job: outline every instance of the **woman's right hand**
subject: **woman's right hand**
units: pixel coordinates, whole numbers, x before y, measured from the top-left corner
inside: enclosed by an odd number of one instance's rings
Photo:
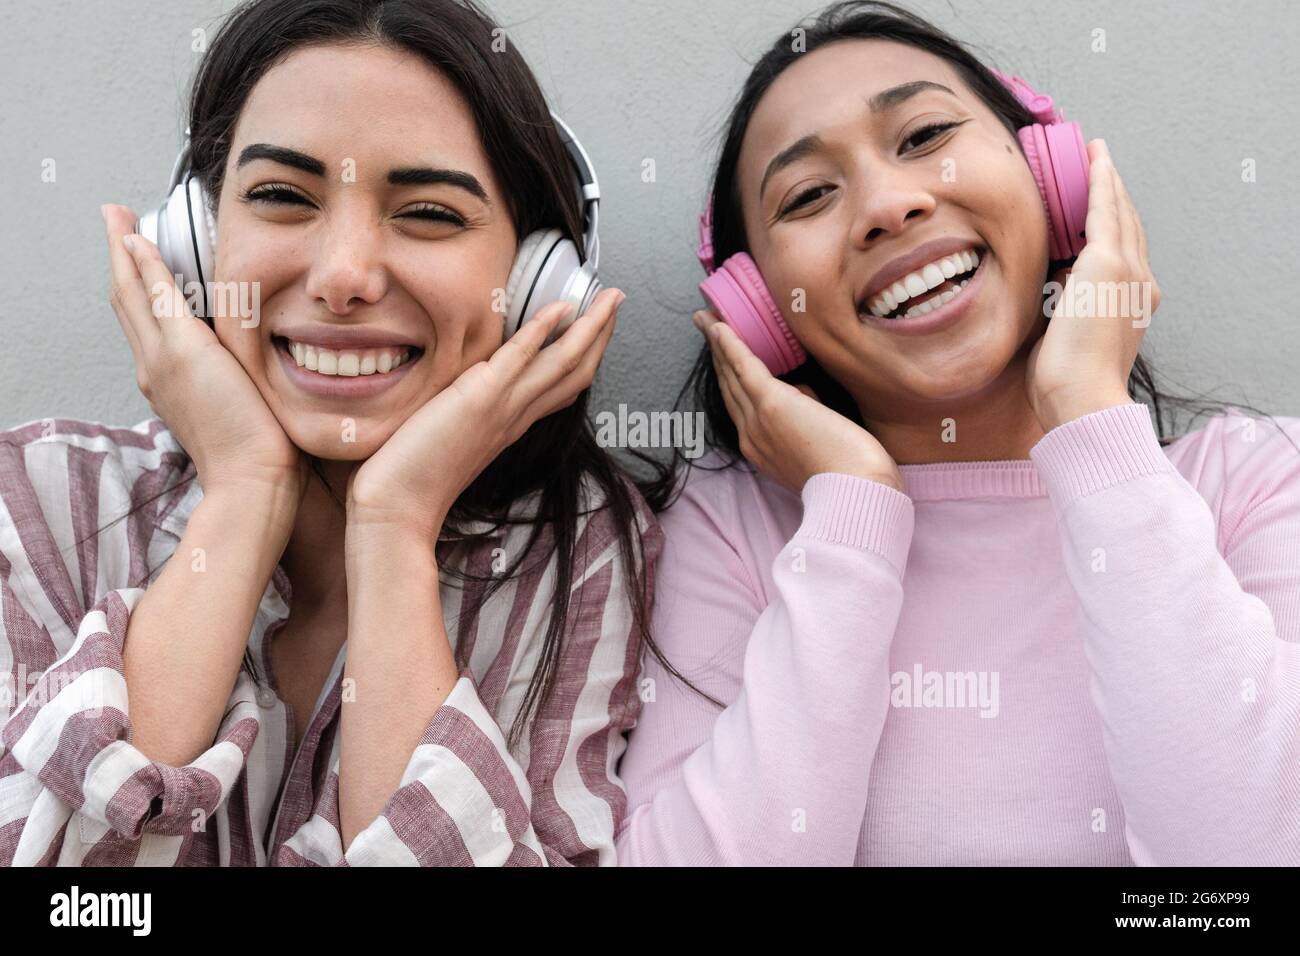
[[[141,235],[132,236],[133,251],[123,241],[136,227],[137,217],[125,206],[109,204],[103,207],[111,268],[110,302],[133,352],[138,388],[195,463],[201,488],[209,495],[215,488],[265,486],[275,490],[296,492],[287,497],[296,504],[301,499],[309,472],[305,454],[290,440],[240,363],[205,322],[194,316],[155,244]]]
[[[903,479],[896,463],[876,438],[860,426],[822,404],[808,385],[792,385],[773,376],[765,364],[750,351],[738,335],[710,310],[696,312],[692,320],[708,339],[726,408],[737,428],[741,454],[764,474],[798,494],[811,476],[825,472],[849,474],[885,483],[903,493]]]

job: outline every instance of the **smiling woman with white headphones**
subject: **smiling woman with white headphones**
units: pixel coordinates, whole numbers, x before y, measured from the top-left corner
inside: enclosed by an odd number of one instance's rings
[[[552,112],[551,116],[573,168],[583,210],[583,254],[559,228],[537,229],[522,241],[502,294],[506,309],[503,336],[509,338],[550,303],[565,301],[573,310],[562,316],[544,341],[548,343],[563,332],[576,317],[586,311],[602,287],[597,275],[599,260],[598,214],[600,198],[598,181],[585,150],[559,116]],[[173,166],[167,196],[160,207],[143,215],[132,230],[155,243],[181,289],[198,291],[189,311],[213,327],[214,258],[217,246],[213,204],[190,165],[190,129],[186,127],[186,140]]]
[[[513,46],[493,51],[494,24],[467,0],[252,0],[233,11],[202,60],[190,103],[187,137],[162,206],[138,221],[124,206],[105,206],[114,308],[135,358],[138,384],[159,416],[128,428],[58,418],[9,429],[0,442],[0,649],[26,679],[0,730],[0,863],[67,865],[609,864],[625,797],[612,767],[640,707],[635,685],[659,530],[641,494],[595,443],[584,405],[623,295],[597,281],[599,188],[589,158],[564,124],[550,115],[535,80]]]

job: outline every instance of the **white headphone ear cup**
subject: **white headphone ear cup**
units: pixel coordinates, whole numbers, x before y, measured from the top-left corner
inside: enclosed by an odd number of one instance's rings
[[[198,310],[200,319],[208,316],[206,283],[211,280],[215,245],[215,229],[202,187],[196,178],[189,177],[177,185],[156,213],[141,219],[142,232],[147,237],[152,228],[157,232],[155,240],[165,264],[174,275],[179,275],[181,291],[188,296],[192,284],[196,283],[203,293]],[[192,217],[195,212],[199,229]]]
[[[519,249],[506,288],[507,313],[504,338],[508,338],[519,330],[525,320],[525,311],[536,311],[537,295],[535,289],[538,277],[554,248],[564,241],[563,233],[559,229],[537,230],[526,237]]]
[[[191,277],[188,266],[192,253],[187,250],[187,226],[184,221],[184,214],[178,214],[178,209],[184,206],[184,184],[178,184],[160,206],[156,214],[156,227],[157,235],[154,240],[158,247],[164,262],[171,272],[178,274],[187,279]]]
[[[506,305],[508,310],[521,283],[523,275],[533,258],[535,252],[547,235],[548,230],[540,230],[529,234],[520,245],[505,288]]]
[[[213,281],[215,256],[217,245],[217,230],[206,192],[197,178],[191,180],[191,190],[195,200],[202,213],[202,220],[205,228],[199,235],[199,261],[202,274],[207,281]]]
[[[550,248],[549,253],[541,264],[520,320],[520,326],[527,323],[545,306],[561,300],[568,300],[576,308],[569,318],[563,320],[552,333],[551,339],[560,334],[576,316],[583,303],[580,298],[574,297],[575,278],[579,275],[581,268],[580,256],[574,243],[565,238]]]
[[[186,241],[187,261],[193,264],[193,278],[202,290],[203,318],[212,319],[209,306],[208,285],[213,279],[213,270],[215,247],[215,223],[212,218],[205,192],[198,177],[187,175],[184,185],[186,190],[182,195],[182,203],[177,212],[181,213],[179,226]]]

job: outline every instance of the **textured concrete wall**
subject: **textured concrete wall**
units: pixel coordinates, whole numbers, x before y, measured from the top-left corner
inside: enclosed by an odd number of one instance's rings
[[[1277,414],[1300,415],[1294,262],[1300,206],[1295,157],[1300,154],[1299,13],[1291,0],[1184,0],[1180,2],[1014,2],[1010,0],[916,1],[912,7],[973,45],[991,64],[1020,74],[1052,95],[1089,138],[1105,136],[1146,226],[1163,301],[1143,351],[1181,390],[1255,404]],[[56,414],[129,425],[152,414],[135,388],[131,354],[106,300],[108,271],[98,204],[117,200],[139,211],[160,200],[184,124],[180,108],[198,57],[190,49],[192,29],[212,26],[232,4],[218,0],[46,0],[40,4],[0,0],[0,362],[0,427]],[[664,408],[674,397],[700,341],[688,318],[697,301],[694,222],[727,107],[757,53],[817,4],[803,0],[486,0],[594,158],[604,192],[602,241],[605,278],[630,293],[597,385],[594,408]],[[1256,162],[1258,181],[1243,184],[1240,167],[1247,157]],[[1093,30],[1106,30],[1107,53],[1091,52]],[[56,159],[57,181],[42,182],[44,159]],[[655,159],[657,181],[641,181],[646,158]]]

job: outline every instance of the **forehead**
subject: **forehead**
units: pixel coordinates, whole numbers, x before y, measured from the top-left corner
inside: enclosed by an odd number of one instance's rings
[[[950,61],[913,46],[888,40],[867,39],[836,41],[799,58],[774,81],[758,103],[745,134],[739,159],[742,183],[758,176],[773,154],[806,135],[826,132],[849,123],[863,129],[871,121],[866,102],[878,92],[915,80],[929,80],[947,86],[970,108],[974,99]],[[931,92],[920,94],[911,104],[948,100],[944,93]]]
[[[241,111],[234,133],[234,143],[266,142],[291,147],[325,159],[382,155],[387,166],[421,158],[460,163],[486,173],[486,162],[476,124],[465,99],[445,75],[414,54],[384,46],[330,44],[299,48],[269,69],[254,86]]]

